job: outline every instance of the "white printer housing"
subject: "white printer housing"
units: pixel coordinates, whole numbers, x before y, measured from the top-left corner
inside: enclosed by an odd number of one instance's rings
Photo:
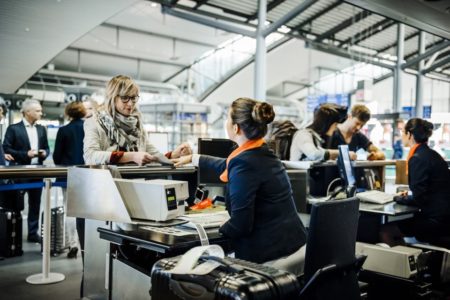
[[[363,268],[364,269],[372,271],[391,275],[404,278],[409,278],[417,273],[417,262],[418,256],[423,252],[420,249],[402,246],[396,246],[389,248],[376,245],[368,244],[357,242],[356,245],[356,253],[367,255]]]
[[[184,206],[183,201],[189,197],[188,182],[184,181],[167,180],[163,179],[145,180],[114,179],[114,181],[130,216],[133,221],[145,220],[160,221],[164,221],[172,219],[184,214]]]

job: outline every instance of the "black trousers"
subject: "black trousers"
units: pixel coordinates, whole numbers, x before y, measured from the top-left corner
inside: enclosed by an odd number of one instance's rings
[[[36,188],[38,189],[33,189],[25,190],[26,193],[28,193],[28,204],[29,208],[28,217],[27,223],[28,221],[28,236],[32,236],[33,235],[38,234],[39,220],[39,216],[40,206],[41,202],[42,188]],[[37,180],[27,181],[30,182],[41,182],[43,181],[39,179]]]

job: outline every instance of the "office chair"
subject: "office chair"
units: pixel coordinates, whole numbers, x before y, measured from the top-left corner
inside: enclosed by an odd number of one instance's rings
[[[300,279],[304,282],[300,295],[300,299],[315,299],[319,300],[332,299],[344,299],[349,300],[356,299],[360,299],[360,291],[357,276],[360,269],[365,260],[365,256],[355,257],[355,248],[359,214],[359,200],[355,197],[343,200],[338,200],[316,203],[312,207],[308,238],[306,247],[304,276]]]

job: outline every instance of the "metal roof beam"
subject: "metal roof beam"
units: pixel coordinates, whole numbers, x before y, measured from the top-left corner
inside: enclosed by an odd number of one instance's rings
[[[136,57],[134,56],[115,53],[99,51],[98,50],[86,49],[74,47],[68,47],[67,50],[72,50],[87,53],[100,55],[114,57],[128,59],[132,60],[137,61],[152,63],[158,64],[169,65],[177,67],[182,67],[180,68],[186,67],[186,65],[178,63],[145,58]]]
[[[319,0],[305,0],[300,4],[276,21],[272,23],[264,29],[263,34],[264,37],[275,31],[281,26],[286,23],[287,23],[294,18],[304,11],[311,5],[312,5]]]
[[[397,41],[395,42],[390,44],[380,49],[374,49],[379,53],[381,53],[393,47],[397,46]],[[419,34],[419,31],[416,32],[411,34],[406,37],[404,41],[406,42],[407,41],[413,38]]]
[[[179,18],[198,23],[203,25],[212,27],[237,34],[254,38],[256,32],[248,30],[232,25],[216,21],[196,15],[183,12],[173,9],[167,6],[162,6],[162,13],[171,15]]]
[[[343,21],[343,22],[327,31],[323,33],[317,38],[317,42],[319,42],[323,40],[331,37],[335,34],[351,25],[360,21],[366,18],[371,15],[371,12],[363,10],[363,11]]]
[[[423,72],[420,73],[424,74],[428,73],[440,67],[445,65],[450,62],[450,56],[447,56],[447,57],[435,63],[429,67],[421,71]]]
[[[384,19],[379,22],[350,37],[338,45],[341,47],[344,45],[349,44],[357,44],[367,39],[377,33],[387,29],[395,24],[395,21],[394,21],[390,19]]]
[[[267,5],[267,12],[268,12],[272,10],[279,5],[284,2],[286,1],[284,0],[275,0],[271,2]],[[255,12],[251,17],[248,21],[256,19],[258,15],[258,12]]]
[[[368,63],[379,66],[384,68],[393,69],[395,66],[378,61],[372,57],[364,54],[354,52],[350,53],[346,50],[335,46],[323,44],[314,41],[310,41],[306,44],[309,44],[311,48],[321,51],[329,53],[335,55],[363,62]]]
[[[299,30],[304,26],[310,23],[314,20],[318,18],[332,10],[343,3],[344,2],[338,1],[335,2],[329,6],[323,9],[314,15],[310,17],[301,23],[292,28],[294,30]]]
[[[432,55],[436,52],[444,49],[450,46],[450,41],[445,41],[443,40],[442,42],[435,46],[429,49],[424,53],[420,55],[419,55],[412,59],[407,61],[403,64],[402,65],[402,69],[408,68],[416,64],[420,61]]]
[[[216,45],[188,39],[184,38],[174,37],[174,36],[157,33],[138,29],[124,26],[120,25],[116,25],[108,23],[104,23],[99,26],[102,26],[121,30],[125,30],[130,32],[142,34],[172,40],[176,39],[175,40],[186,43],[212,48],[216,48]]]

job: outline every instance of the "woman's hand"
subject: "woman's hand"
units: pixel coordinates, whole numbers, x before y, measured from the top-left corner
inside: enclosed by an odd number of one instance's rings
[[[172,153],[171,156],[171,158],[176,159],[181,157],[182,156],[186,156],[192,154],[192,150],[189,144],[185,142],[185,143],[180,144]]]
[[[357,154],[353,151],[349,151],[349,155],[351,160],[356,160],[357,158]]]
[[[123,156],[120,161],[121,162],[130,162],[130,161],[134,162],[139,165],[143,165],[151,162],[158,161],[157,157],[154,156],[146,152],[125,152]]]
[[[178,167],[192,162],[192,154],[189,155],[183,156],[182,156],[179,158],[171,159],[174,163],[175,167]]]

